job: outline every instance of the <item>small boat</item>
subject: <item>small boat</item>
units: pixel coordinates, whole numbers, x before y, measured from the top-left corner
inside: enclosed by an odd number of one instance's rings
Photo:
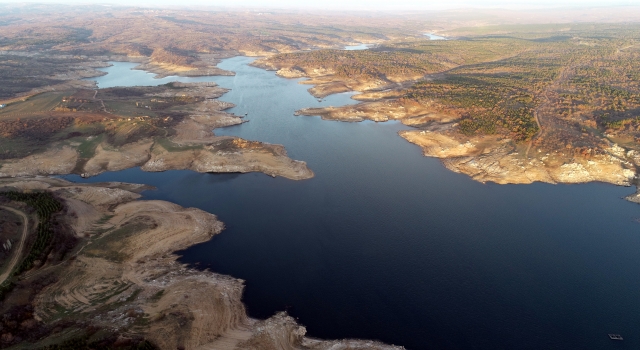
[[[623,337],[619,334],[608,334],[609,338],[612,340],[617,340],[622,341],[623,339]]]
[[[318,102],[322,102],[322,99],[318,99]]]

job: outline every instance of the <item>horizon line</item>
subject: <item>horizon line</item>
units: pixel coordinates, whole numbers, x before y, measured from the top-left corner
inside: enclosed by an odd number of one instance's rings
[[[292,10],[301,11],[308,10],[332,12],[338,11],[375,13],[384,11],[401,12],[407,11],[434,12],[457,10],[506,10],[513,11],[536,10],[583,10],[605,8],[617,8],[640,7],[640,4],[635,4],[630,1],[611,4],[569,4],[563,3],[553,4],[549,3],[537,4],[515,4],[510,6],[500,5],[493,5],[477,6],[469,4],[454,4],[440,7],[433,5],[429,5],[417,7],[401,7],[397,9],[379,8],[362,9],[357,7],[345,8],[334,6],[325,7],[312,5],[308,6],[284,6],[275,4],[271,6],[260,5],[212,4],[210,2],[200,3],[196,0],[187,1],[184,5],[163,4],[156,1],[138,4],[129,4],[116,1],[112,2],[108,1],[92,2],[85,0],[70,0],[62,1],[56,0],[24,1],[0,0],[0,5],[58,5],[119,7],[130,8],[188,9],[197,8],[204,8],[234,10]]]

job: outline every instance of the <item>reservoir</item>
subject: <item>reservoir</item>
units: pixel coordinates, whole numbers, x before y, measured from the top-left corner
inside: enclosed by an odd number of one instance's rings
[[[448,40],[447,38],[442,36],[436,35],[432,33],[427,33],[423,35],[427,36],[430,40]]]
[[[226,230],[211,240],[181,252],[183,263],[247,280],[244,301],[251,317],[265,318],[285,309],[307,328],[309,336],[331,339],[346,338],[374,339],[415,349],[638,349],[640,345],[640,206],[621,199],[636,189],[597,183],[578,185],[509,185],[483,184],[445,169],[438,160],[423,157],[420,149],[395,134],[408,127],[398,123],[343,123],[292,115],[299,108],[354,103],[349,94],[331,95],[320,103],[305,90],[310,87],[248,65],[253,59],[238,56],[221,62],[220,68],[236,72],[236,76],[198,78],[232,89],[220,99],[238,105],[229,111],[245,117],[251,122],[214,131],[219,135],[233,135],[252,140],[283,144],[292,158],[306,161],[316,176],[311,180],[295,181],[258,174],[200,174],[189,171],[147,173],[134,169],[103,174],[86,180],[74,175],[65,177],[78,182],[122,181],[154,185],[158,190],[144,192],[144,199],[161,199],[215,213],[226,225]],[[130,71],[131,63],[105,68],[109,75],[97,79],[101,87],[121,85],[155,85],[165,82],[141,71]],[[619,333],[626,340],[614,342],[606,334]]]
[[[86,79],[96,81],[99,88],[108,88],[118,86],[155,86],[177,81],[188,83],[189,82],[209,82],[213,81],[211,77],[183,77],[171,76],[158,79],[154,78],[156,74],[140,70],[132,69],[140,64],[136,63],[126,62],[115,62],[109,62],[112,66],[105,68],[98,68],[98,70],[109,73],[100,77]]]
[[[356,45],[346,46],[344,49],[348,51],[359,50],[366,50],[370,48],[372,46],[369,44],[358,44],[360,45]]]

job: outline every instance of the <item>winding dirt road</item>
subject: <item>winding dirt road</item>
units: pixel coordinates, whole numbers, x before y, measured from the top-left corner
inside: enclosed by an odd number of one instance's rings
[[[11,260],[5,270],[0,276],[0,284],[4,283],[20,260],[22,250],[23,250],[26,239],[28,235],[28,219],[25,213],[15,209],[8,207],[4,206],[0,206],[0,208],[10,211],[21,217],[23,221],[23,230],[21,238],[19,243],[15,247]]]
[[[529,157],[529,153],[532,147],[535,140],[543,137],[545,130],[543,127],[541,120],[545,110],[551,102],[551,98],[549,96],[549,92],[553,91],[559,88],[561,84],[567,81],[570,77],[570,73],[578,64],[572,64],[561,71],[558,77],[545,88],[542,94],[542,101],[535,109],[533,115],[539,129],[538,133],[531,138],[528,145],[527,149],[525,153],[525,158],[528,159]]]

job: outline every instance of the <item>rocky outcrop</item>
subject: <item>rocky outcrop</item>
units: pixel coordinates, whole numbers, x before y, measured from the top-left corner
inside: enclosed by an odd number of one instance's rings
[[[421,146],[425,155],[442,159],[444,166],[453,171],[466,174],[481,182],[493,182],[501,184],[526,184],[534,182],[561,183],[581,183],[597,181],[626,186],[630,185],[635,177],[635,171],[632,163],[616,151],[618,146],[614,145],[608,149],[609,153],[593,156],[588,158],[558,153],[531,156],[527,158],[518,153],[512,141],[495,137],[469,137],[462,139],[453,136],[427,130],[417,131],[400,131],[401,136],[411,143]]]
[[[527,144],[518,143],[501,135],[464,135],[456,129],[458,117],[435,112],[427,106],[400,99],[376,100],[394,94],[390,93],[369,93],[361,99],[372,101],[350,106],[337,107],[309,108],[297,111],[296,115],[319,116],[323,119],[352,122],[367,120],[382,122],[392,120],[398,120],[417,129],[402,131],[398,134],[408,141],[421,147],[425,156],[440,158],[447,169],[468,175],[477,181],[504,184],[526,184],[536,182],[559,183],[581,183],[597,181],[627,186],[633,182],[636,176],[636,166],[640,164],[640,155],[634,150],[629,151],[618,145],[600,146],[585,154],[579,153],[567,148],[559,150],[545,150],[537,148],[527,154]]]
[[[307,167],[305,162],[293,160],[287,157],[286,152],[282,146],[247,141],[240,139],[224,139],[210,145],[206,145],[199,149],[193,149],[171,152],[160,145],[156,145],[151,152],[151,158],[140,167],[145,171],[160,171],[184,169],[188,169],[199,172],[228,173],[262,172],[273,177],[280,176],[296,180],[307,179],[313,177],[313,172]],[[228,147],[229,143],[233,146]]]

